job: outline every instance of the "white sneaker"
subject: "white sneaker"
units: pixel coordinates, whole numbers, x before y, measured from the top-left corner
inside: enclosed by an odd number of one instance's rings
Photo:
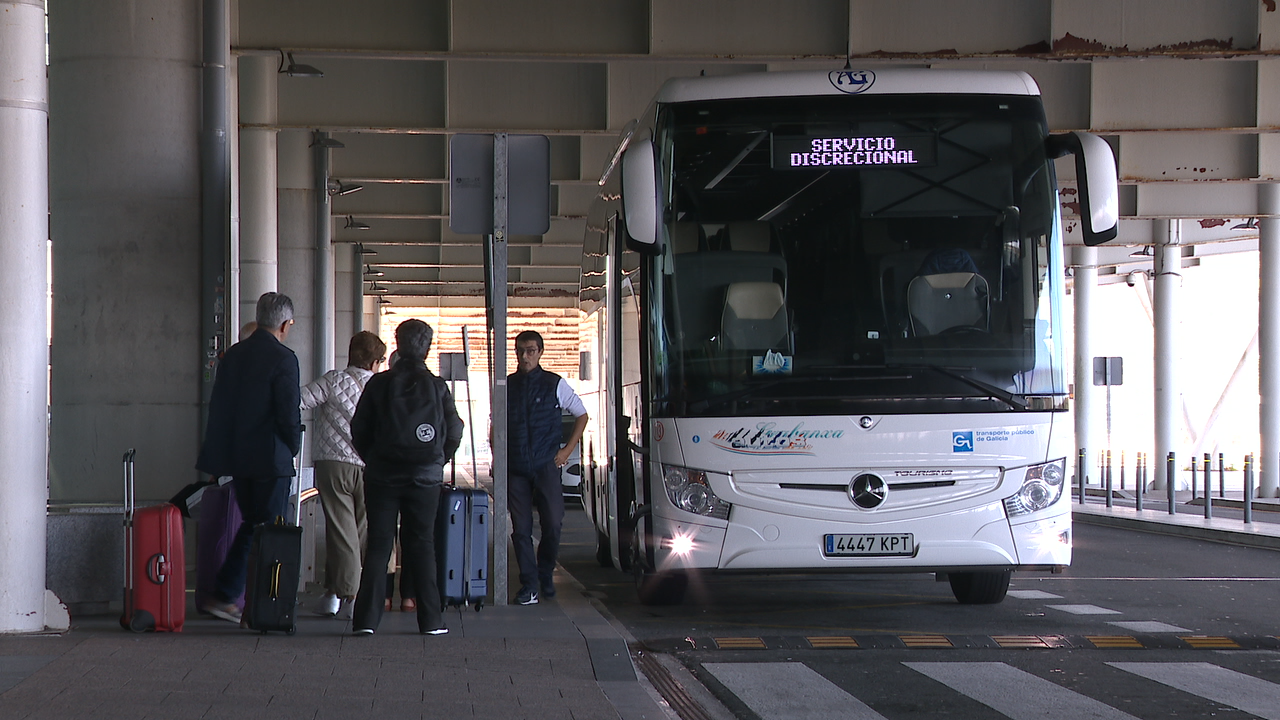
[[[332,593],[327,593],[319,599],[314,609],[314,614],[325,617],[334,617],[339,611],[341,602],[339,597]]]
[[[340,599],[340,605],[335,615],[336,618],[342,620],[352,620],[353,616],[353,611],[355,600],[354,598]]]

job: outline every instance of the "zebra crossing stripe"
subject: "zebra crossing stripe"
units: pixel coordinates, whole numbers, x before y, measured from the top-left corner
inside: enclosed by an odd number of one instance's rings
[[[1108,665],[1194,695],[1270,720],[1280,720],[1280,685],[1204,662],[1174,663],[1108,662]]]
[[[704,663],[703,667],[763,720],[886,720],[883,716],[802,663],[792,662],[769,663]]]
[[[1137,720],[1135,717],[1096,700],[1000,662],[908,662],[903,664],[1015,720],[1042,720],[1046,718],[1071,718],[1097,720]]]

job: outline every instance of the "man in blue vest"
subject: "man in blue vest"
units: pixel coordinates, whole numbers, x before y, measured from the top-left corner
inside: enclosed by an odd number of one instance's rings
[[[508,504],[512,525],[512,539],[520,572],[521,587],[515,599],[518,605],[538,604],[540,597],[554,597],[556,593],[552,576],[557,560],[564,506],[559,468],[567,464],[585,429],[588,418],[582,401],[562,377],[541,368],[540,361],[544,348],[543,336],[534,331],[523,331],[516,336],[517,371],[508,376]],[[562,448],[562,410],[566,410],[576,418],[572,432]],[[536,556],[532,536],[534,506],[538,510],[541,533]]]

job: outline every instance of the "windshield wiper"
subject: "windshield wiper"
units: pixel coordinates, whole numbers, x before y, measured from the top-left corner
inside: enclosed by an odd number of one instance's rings
[[[1017,410],[1028,410],[1027,404],[1018,400],[1018,396],[1003,389],[985,382],[971,378],[956,369],[930,365],[916,366],[908,369],[920,368],[931,370],[964,383],[987,394],[991,398],[999,400]]]

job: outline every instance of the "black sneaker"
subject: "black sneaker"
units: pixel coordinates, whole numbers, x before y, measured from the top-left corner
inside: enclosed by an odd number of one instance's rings
[[[522,587],[515,599],[515,603],[519,605],[532,605],[539,603],[539,596],[538,591],[530,587]]]
[[[550,579],[541,581],[541,596],[547,598],[554,598],[556,595],[556,589],[553,582]]]

